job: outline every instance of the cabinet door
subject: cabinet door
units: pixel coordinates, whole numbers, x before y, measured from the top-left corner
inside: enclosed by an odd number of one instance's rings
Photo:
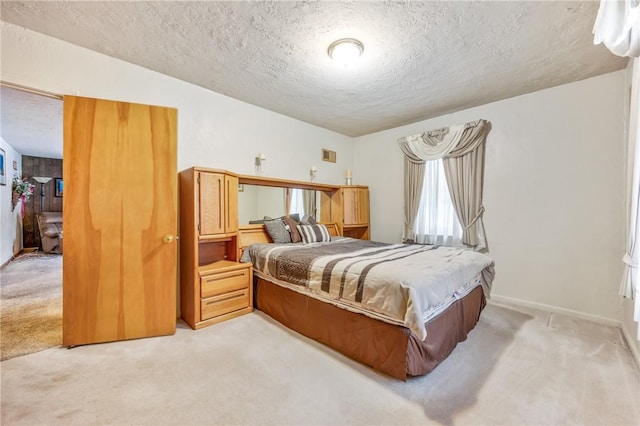
[[[200,235],[204,235],[221,234],[225,233],[225,175],[216,173],[200,172],[199,177],[199,231]]]
[[[225,227],[226,233],[232,233],[238,231],[238,178],[234,176],[225,175],[224,179],[225,181],[225,196],[226,208],[224,209],[225,221]]]
[[[369,224],[369,192],[367,188],[359,188],[358,191],[357,204],[357,208],[358,224]]]
[[[357,188],[343,188],[343,221],[344,225],[353,225],[358,224],[358,220],[357,207],[358,197]]]

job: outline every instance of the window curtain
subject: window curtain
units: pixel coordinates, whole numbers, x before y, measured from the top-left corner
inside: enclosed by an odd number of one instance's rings
[[[593,30],[595,45],[602,43],[615,55],[625,57],[640,57],[640,0],[601,0],[600,5]]]
[[[425,161],[425,178],[418,211],[415,222],[415,242],[422,244],[434,244],[452,246],[458,246],[462,244],[462,231],[455,208],[452,203],[442,160]]]
[[[403,236],[404,241],[412,242],[416,241],[415,222],[418,212],[424,182],[425,166],[425,161],[440,159],[458,143],[464,129],[463,125],[450,127],[446,133],[444,129],[432,132],[434,136],[437,132],[441,137],[440,145],[428,132],[423,134],[405,137],[398,140],[400,147],[404,154],[404,200],[405,226]]]
[[[302,189],[296,189],[286,188],[287,203],[289,207],[288,210],[288,215],[294,214],[298,214],[302,217],[304,214],[304,205],[302,193]]]
[[[412,160],[409,156],[405,155],[404,164],[404,203],[405,223],[403,235],[403,240],[407,242],[414,242],[416,238],[416,234],[414,230],[415,221],[418,213],[424,181],[425,167],[425,162],[420,160],[416,161]]]
[[[314,190],[302,190],[303,205],[304,209],[304,214],[308,215],[315,218],[316,208],[316,195]]]
[[[425,161],[443,158],[447,183],[459,221],[463,228],[462,243],[480,249],[488,247],[482,219],[484,208],[482,204],[484,168],[484,144],[491,125],[485,120],[479,120],[474,122],[453,126],[399,139],[398,143],[405,156],[405,239],[415,239],[415,221],[421,196]],[[413,164],[422,164],[422,179],[418,179],[419,167],[407,167]]]
[[[446,178],[453,204],[456,210],[459,221],[463,227],[462,240],[464,244],[482,249],[487,247],[483,219],[484,207],[482,203],[483,195],[485,143],[488,126],[483,125],[472,128],[464,135],[461,143],[465,141],[464,136],[466,136],[469,143],[451,152],[443,161]]]
[[[629,160],[627,168],[627,211],[626,220],[627,242],[627,251],[623,257],[624,271],[619,292],[621,296],[634,300],[634,320],[640,323],[640,278],[639,274],[640,254],[640,132],[640,59],[635,59],[633,64],[632,87],[630,109],[627,152]],[[637,337],[640,341],[640,326]]]
[[[287,202],[289,206],[288,214],[299,214],[301,218],[305,215],[315,217],[316,207],[316,194],[314,190],[306,190],[294,188],[287,188]]]

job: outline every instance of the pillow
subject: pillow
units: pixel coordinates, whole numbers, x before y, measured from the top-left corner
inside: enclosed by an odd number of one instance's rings
[[[297,223],[301,222],[300,221],[300,217],[299,213],[292,213],[294,214],[290,214],[288,217],[292,219]]]
[[[292,242],[291,235],[287,227],[288,227],[282,219],[274,219],[276,220],[266,221],[264,224],[266,230],[273,242],[279,244]]]
[[[57,225],[55,224],[46,224],[43,228],[43,232],[45,237],[55,238],[59,237],[59,233],[60,231]]]
[[[301,236],[304,243],[322,242],[326,242],[331,241],[331,237],[325,225],[318,224],[314,225],[307,225],[301,224],[297,225],[297,229]]]
[[[267,220],[262,219],[258,219],[256,220],[251,220],[250,219],[249,224],[264,224]]]
[[[305,214],[301,220],[300,221],[301,224],[308,225],[316,225],[317,223],[317,222],[313,216],[310,216]]]
[[[285,223],[289,228],[289,230],[291,238],[291,242],[296,243],[301,242],[302,238],[300,234],[297,229],[297,227],[298,223],[293,218],[284,216],[283,219]]]

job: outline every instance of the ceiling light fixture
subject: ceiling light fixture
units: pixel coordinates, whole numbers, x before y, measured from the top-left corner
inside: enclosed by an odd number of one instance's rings
[[[359,40],[351,38],[345,38],[334,41],[328,48],[328,55],[335,61],[345,67],[352,63],[360,57],[364,50],[364,46]]]

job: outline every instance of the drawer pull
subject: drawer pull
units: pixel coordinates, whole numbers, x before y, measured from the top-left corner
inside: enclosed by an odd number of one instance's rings
[[[214,301],[209,301],[205,303],[209,306],[210,305],[217,304],[221,302],[230,300],[243,297],[245,296],[244,294],[240,294],[238,295],[232,295],[228,297],[224,298],[221,298]]]
[[[241,272],[232,274],[226,275],[224,275],[223,278],[230,278],[234,277],[243,276],[244,274],[244,272]],[[220,278],[221,277],[217,277],[213,276],[215,277],[206,277],[204,278],[208,281],[212,278],[215,280],[219,280]]]
[[[202,277],[202,279],[208,282],[215,281],[225,280],[230,278],[241,277],[245,275],[245,272],[241,271],[240,272],[230,273],[222,275],[206,275]]]

